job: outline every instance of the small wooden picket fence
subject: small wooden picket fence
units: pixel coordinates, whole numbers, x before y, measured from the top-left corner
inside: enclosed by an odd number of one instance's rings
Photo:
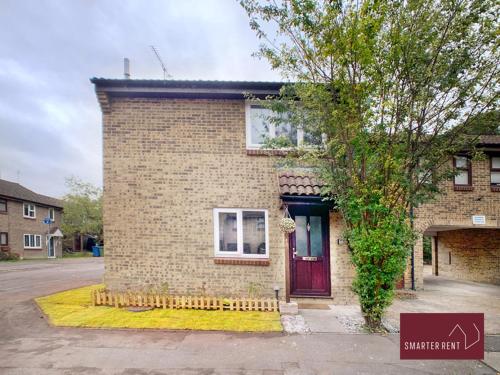
[[[115,293],[104,290],[94,290],[91,297],[93,306],[135,307],[147,307],[169,309],[187,309],[210,310],[249,311],[264,311],[273,312],[278,311],[278,300],[269,298],[227,298],[199,296],[176,296],[153,294],[129,293]]]

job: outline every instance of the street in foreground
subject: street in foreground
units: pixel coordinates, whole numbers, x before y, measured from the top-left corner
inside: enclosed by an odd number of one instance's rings
[[[206,333],[184,331],[180,332],[158,331],[76,329],[51,327],[34,303],[31,298],[75,287],[101,282],[103,268],[102,259],[71,259],[54,261],[24,262],[0,264],[0,312],[3,317],[0,321],[0,373],[5,374],[243,374],[307,374],[382,373],[391,374],[414,373],[457,373],[494,374],[494,370],[479,361],[399,361],[399,335],[361,335],[329,333],[315,333],[307,335],[263,334],[245,334],[210,332]],[[497,336],[486,339],[489,350],[499,350],[500,342]]]

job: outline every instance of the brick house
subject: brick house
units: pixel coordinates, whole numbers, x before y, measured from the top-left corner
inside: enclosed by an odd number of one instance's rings
[[[60,229],[63,205],[60,200],[36,193],[19,184],[4,180],[0,180],[0,250],[18,254],[22,259],[35,258],[54,258],[62,256],[62,233]],[[45,218],[50,218],[50,225],[42,223]]]
[[[416,226],[424,235],[431,236],[433,273],[452,278],[500,285],[500,136],[496,135],[480,136],[478,147],[486,156],[480,160],[471,160],[466,154],[458,155],[449,162],[461,173],[444,185],[444,194],[434,201],[424,204],[416,210]],[[405,283],[411,279],[407,271]],[[419,258],[416,266],[421,267],[422,263]],[[417,277],[421,277],[422,271],[416,271]]]
[[[349,303],[355,298],[350,288],[354,272],[347,247],[342,238],[343,223],[339,213],[323,202],[319,194],[320,182],[303,171],[283,170],[276,166],[282,158],[282,150],[261,150],[263,136],[284,135],[297,144],[318,142],[309,135],[286,126],[280,127],[264,124],[261,115],[265,109],[245,99],[245,92],[261,98],[278,93],[282,83],[256,82],[121,80],[92,78],[103,115],[104,187],[104,235],[106,243],[105,284],[113,290],[168,285],[169,292],[178,294],[245,295],[257,289],[261,295],[272,296],[275,288],[280,288],[280,296],[331,298],[337,303]],[[490,172],[483,166],[481,170],[484,176],[474,175],[475,191],[449,191],[458,198],[443,198],[467,200],[471,207],[464,214],[465,221],[472,212],[486,215],[488,228],[499,228],[499,194],[489,190],[482,209],[466,194],[482,194]],[[416,289],[423,285],[422,244],[421,239],[416,246],[413,271],[410,263],[404,285],[411,288],[412,273]],[[431,211],[439,210],[439,202],[418,212],[420,220],[428,223],[427,232],[443,240],[445,235]],[[289,236],[279,231],[279,223],[284,214],[285,206],[297,223],[297,230]]]

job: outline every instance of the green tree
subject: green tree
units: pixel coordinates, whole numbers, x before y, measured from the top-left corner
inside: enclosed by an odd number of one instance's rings
[[[98,241],[102,238],[103,229],[102,222],[102,189],[96,187],[90,183],[86,183],[75,177],[66,178],[66,184],[70,192],[63,197],[64,207],[64,213],[62,221],[62,227],[63,233],[67,236],[73,236],[76,234],[82,234],[94,236]]]
[[[423,237],[423,260],[424,264],[432,264],[432,237],[428,236]]]
[[[297,0],[277,1],[242,0],[241,4],[249,15],[250,25],[262,42],[258,55],[267,59],[289,83],[271,105],[278,112],[290,112],[287,120],[317,137],[326,135],[325,145],[312,149],[300,149],[290,155],[295,163],[308,165],[318,173],[326,184],[322,192],[326,199],[334,200],[345,221],[346,235],[357,272],[353,287],[359,297],[361,309],[368,327],[373,330],[381,330],[381,317],[393,298],[395,281],[401,277],[414,242],[413,209],[439,192],[440,182],[452,176],[449,158],[458,151],[471,150],[476,140],[468,130],[472,120],[485,111],[498,108],[498,9],[498,3],[490,0],[397,1],[362,0],[342,1]]]
[[[500,110],[495,110],[497,111],[492,111],[480,113],[470,119],[469,124],[466,130],[467,134],[474,135],[500,135]]]

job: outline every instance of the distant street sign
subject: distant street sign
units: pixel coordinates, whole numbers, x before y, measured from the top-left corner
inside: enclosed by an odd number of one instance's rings
[[[48,218],[44,218],[43,223],[46,224],[51,224],[52,220],[51,219],[47,217]]]

